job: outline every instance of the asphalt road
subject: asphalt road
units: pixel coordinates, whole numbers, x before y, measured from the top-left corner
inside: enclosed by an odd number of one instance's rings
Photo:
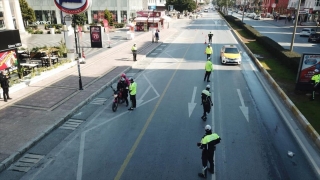
[[[0,174],[0,179],[47,179],[75,179],[79,180],[96,179],[124,179],[129,180],[156,179],[198,179],[197,173],[201,171],[201,151],[196,145],[204,134],[204,126],[208,124],[212,125],[214,132],[218,133],[222,139],[215,153],[215,175],[209,175],[209,179],[315,179],[319,178],[308,158],[303,147],[292,134],[283,119],[282,114],[289,112],[283,107],[279,113],[278,105],[275,105],[259,78],[259,74],[246,53],[242,54],[243,62],[241,66],[221,65],[219,58],[219,50],[225,44],[235,44],[243,51],[230,32],[228,27],[221,19],[216,12],[208,12],[201,18],[193,21],[189,24],[189,20],[182,20],[171,26],[179,27],[181,31],[165,41],[163,45],[150,54],[144,61],[138,63],[146,65],[144,71],[135,67],[127,74],[134,77],[138,85],[138,108],[130,113],[124,105],[120,105],[118,112],[112,112],[111,108],[112,98],[112,90],[108,89],[102,93],[98,97],[71,118],[78,120],[86,120],[75,131],[59,128],[30,150],[29,153],[46,155],[29,172],[23,173],[7,170]],[[213,56],[214,70],[210,82],[214,105],[206,123],[201,120],[202,110],[200,99],[201,92],[207,84],[203,80],[206,57],[203,53],[206,46],[204,43],[206,35],[210,30],[214,33]],[[287,154],[290,150],[296,155],[290,158]],[[99,98],[107,101],[102,103]],[[313,157],[316,161],[319,155]]]
[[[244,16],[244,22],[249,25],[250,25],[260,32],[261,34],[269,37],[282,46],[286,49],[290,49],[293,34],[294,30],[294,24],[290,23],[289,22],[287,26],[274,26],[269,22],[273,20],[254,20],[250,18]],[[296,52],[300,54],[305,53],[319,53],[320,49],[320,44],[318,43],[309,43],[308,41],[308,37],[302,36],[301,38],[300,35],[301,30],[305,27],[301,26],[303,27],[297,27],[293,47],[293,51]],[[238,17],[236,18],[242,19],[242,15],[241,15],[237,13],[233,13],[233,16]],[[280,23],[279,21],[279,24],[283,24],[282,22]],[[283,21],[285,20],[280,20]]]

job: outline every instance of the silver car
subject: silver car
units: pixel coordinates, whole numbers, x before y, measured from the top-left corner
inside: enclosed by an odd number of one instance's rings
[[[316,32],[314,29],[310,28],[303,28],[301,32],[300,31],[300,36],[308,36],[308,38],[311,34],[315,34]]]

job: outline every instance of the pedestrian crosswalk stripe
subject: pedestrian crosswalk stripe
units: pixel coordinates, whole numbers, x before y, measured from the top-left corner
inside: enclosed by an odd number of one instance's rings
[[[75,130],[80,124],[84,122],[85,121],[81,120],[70,119],[67,121],[61,126],[58,128],[62,129]]]
[[[90,104],[103,105],[106,100],[107,102],[107,98],[95,98],[94,100],[90,102]]]
[[[27,153],[15,163],[14,164],[10,166],[8,170],[14,171],[25,172],[29,171],[31,168],[32,167],[40,161],[44,156],[45,155],[40,155]]]

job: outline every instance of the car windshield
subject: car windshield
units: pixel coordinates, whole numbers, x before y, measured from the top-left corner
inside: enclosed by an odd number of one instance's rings
[[[236,54],[240,53],[239,52],[237,48],[226,48],[225,51],[225,53]]]
[[[310,30],[305,29],[301,30],[304,31],[309,32]]]

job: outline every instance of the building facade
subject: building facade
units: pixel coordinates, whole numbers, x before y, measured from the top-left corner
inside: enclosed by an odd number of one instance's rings
[[[21,13],[19,0],[0,0],[0,30],[3,29],[19,29],[21,33],[22,32],[25,32],[25,30],[23,22]]]
[[[112,0],[108,1],[104,0],[94,0],[92,4],[89,8],[86,13],[88,20],[88,24],[102,21],[104,14],[105,9],[108,9],[113,15],[114,22],[123,23],[127,23],[133,18],[137,16],[136,12],[139,11],[148,9],[148,0]],[[18,29],[25,32],[23,24],[20,7],[19,0],[0,0],[0,29]],[[36,24],[62,24],[61,12],[55,5],[53,0],[27,0],[27,2],[32,9],[34,10],[36,18]],[[158,0],[160,6],[163,0]]]

